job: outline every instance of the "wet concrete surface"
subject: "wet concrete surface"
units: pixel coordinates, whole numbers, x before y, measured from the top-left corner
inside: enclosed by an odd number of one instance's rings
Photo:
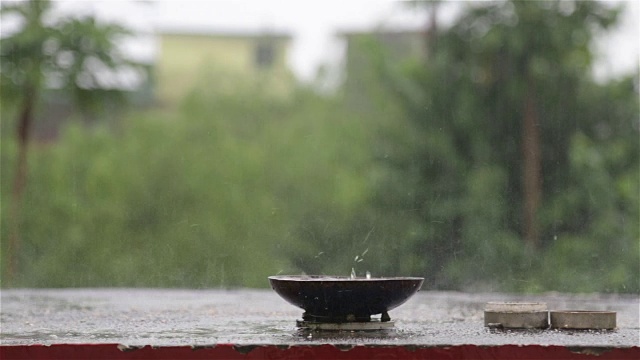
[[[391,311],[390,316],[395,322],[395,329],[376,332],[314,332],[297,329],[294,322],[300,318],[303,311],[287,303],[270,290],[183,290],[161,289],[67,289],[57,290],[24,289],[20,290],[2,290],[0,297],[0,345],[63,344],[110,344],[168,346],[206,346],[214,344],[256,344],[287,345],[310,344],[443,346],[450,345],[550,345],[586,347],[609,347],[622,348],[640,346],[640,298],[636,295],[577,295],[555,294],[536,295],[484,294],[421,291],[403,305]],[[523,330],[497,330],[484,327],[483,318],[484,304],[490,301],[528,301],[547,302],[549,310],[605,310],[617,312],[617,330],[609,331]]]

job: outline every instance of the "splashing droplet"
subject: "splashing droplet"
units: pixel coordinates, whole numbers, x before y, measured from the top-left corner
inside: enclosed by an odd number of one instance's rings
[[[366,279],[371,279],[371,273],[368,271],[366,271]]]
[[[353,279],[357,278],[356,277],[355,269],[352,266],[350,278]]]

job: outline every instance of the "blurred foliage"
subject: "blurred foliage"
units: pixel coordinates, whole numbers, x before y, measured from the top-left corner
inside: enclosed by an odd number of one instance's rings
[[[47,0],[32,0],[17,2],[4,2],[0,4],[0,15],[3,21],[10,19],[18,26],[7,34],[3,34],[0,50],[0,79],[2,83],[0,93],[4,109],[7,104],[11,107],[16,107],[15,114],[5,110],[3,118],[10,114],[18,119],[13,124],[16,147],[12,190],[5,190],[4,199],[11,205],[4,208],[5,225],[10,228],[4,238],[7,245],[4,251],[7,265],[4,269],[4,277],[9,284],[13,283],[21,250],[23,218],[32,215],[23,211],[24,192],[29,179],[28,162],[29,146],[34,137],[32,133],[39,127],[55,126],[61,120],[55,117],[52,104],[58,98],[86,120],[94,119],[101,111],[104,115],[105,104],[112,104],[111,112],[115,113],[113,105],[125,105],[125,91],[115,78],[118,71],[133,70],[141,66],[123,56],[115,43],[131,33],[121,26],[101,23],[91,16],[79,18],[56,16],[52,2]],[[48,102],[49,106],[38,119],[35,114],[42,102]],[[11,193],[11,197],[6,196],[7,191]]]
[[[339,105],[302,90],[293,100],[276,100],[247,86],[240,97],[217,92],[215,86],[194,89],[177,111],[156,110],[131,116],[122,134],[115,134],[103,128],[88,129],[79,125],[70,126],[58,143],[34,146],[31,168],[32,178],[25,198],[24,240],[18,284],[22,286],[254,286],[266,286],[266,275],[293,269],[287,255],[302,244],[294,234],[301,219],[323,212],[336,218],[349,217],[358,207],[368,190],[362,172],[367,155],[362,125],[341,114]],[[6,136],[2,142],[2,166],[3,180],[12,173],[16,144]],[[8,185],[3,181],[3,206]],[[2,226],[4,240],[6,226]]]
[[[56,143],[34,145],[30,167],[32,176],[25,195],[23,247],[16,286],[43,287],[80,286],[267,287],[267,275],[294,273],[348,275],[352,268],[361,276],[368,270],[375,276],[409,275],[426,276],[425,289],[497,290],[508,291],[640,292],[638,81],[636,76],[599,84],[590,79],[590,42],[597,28],[582,21],[585,16],[606,27],[612,25],[616,16],[591,3],[504,2],[470,7],[456,24],[438,35],[437,49],[425,63],[415,60],[391,64],[385,61],[385,49],[372,42],[365,43],[375,68],[360,91],[371,102],[353,107],[348,96],[322,96],[301,87],[290,98],[274,97],[267,90],[238,82],[235,93],[218,89],[216,74],[206,74],[178,108],[159,108],[128,114],[117,133],[105,127],[70,126]],[[538,249],[529,248],[522,239],[520,112],[523,93],[518,69],[525,61],[536,75],[543,146],[543,199],[539,214],[542,241]],[[6,207],[16,150],[15,141],[3,131],[1,147],[2,195],[2,263],[5,267]],[[526,32],[557,38],[550,47],[531,44]],[[3,129],[7,113],[13,110],[3,105]]]
[[[388,63],[383,46],[369,45],[380,84],[372,93],[382,92],[398,101],[413,124],[407,131],[413,139],[417,132],[423,143],[410,153],[402,152],[392,155],[387,163],[400,178],[413,179],[417,187],[404,189],[411,193],[425,233],[413,249],[424,256],[419,268],[432,288],[451,288],[529,291],[551,290],[566,291],[639,291],[640,260],[638,216],[638,156],[639,152],[637,75],[600,85],[591,78],[591,43],[596,34],[613,26],[619,10],[597,2],[512,2],[471,4],[457,22],[449,29],[437,35],[437,44],[427,61],[408,61],[403,64]],[[527,97],[532,97],[536,107],[541,145],[542,198],[536,221],[540,231],[539,247],[524,243],[523,216],[523,116]],[[380,203],[388,203],[389,191],[378,191]],[[373,111],[382,105],[372,104]]]
[[[28,1],[3,1],[0,11],[4,19],[11,19],[20,24],[21,29],[13,33],[3,34],[0,50],[0,78],[2,82],[0,89],[3,102],[25,102],[26,93],[37,103],[45,89],[67,94],[67,99],[87,117],[101,111],[105,103],[123,101],[123,91],[116,75],[115,70],[125,70],[136,71],[138,75],[142,75],[142,65],[129,59],[116,45],[121,40],[131,35],[130,31],[119,25],[100,22],[91,16],[76,17],[62,17],[54,15],[54,4],[48,0],[32,0]]]

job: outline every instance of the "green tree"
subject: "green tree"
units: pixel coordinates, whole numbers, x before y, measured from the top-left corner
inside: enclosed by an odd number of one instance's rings
[[[31,215],[24,219],[21,259],[29,259],[29,266],[23,267],[14,285],[29,287],[110,286],[213,287],[267,287],[269,274],[300,272],[300,258],[309,252],[331,254],[324,245],[319,251],[310,240],[331,232],[340,236],[330,240],[341,240],[350,228],[345,225],[360,209],[368,191],[365,174],[369,159],[367,151],[365,121],[350,118],[334,100],[325,98],[306,90],[296,90],[290,99],[276,98],[263,89],[236,80],[234,95],[218,88],[219,74],[204,74],[201,83],[188,95],[178,109],[164,108],[127,113],[120,132],[112,132],[105,125],[90,128],[72,123],[56,143],[32,147],[29,191],[25,192],[24,211]],[[12,166],[15,141],[6,134],[2,142],[2,165]],[[342,274],[348,275],[351,264],[342,264]],[[319,229],[311,222],[323,223]],[[333,264],[326,262],[325,271]],[[358,241],[363,240],[369,227]]]
[[[575,98],[575,91],[588,74],[592,60],[590,46],[595,33],[600,29],[606,29],[615,22],[617,11],[597,2],[522,2],[515,1],[481,6],[467,12],[446,37],[448,48],[439,49],[444,53],[450,52],[455,65],[466,67],[466,81],[474,84],[470,91],[483,90],[479,95],[486,94],[482,102],[495,103],[500,100],[504,106],[487,109],[483,114],[491,126],[514,126],[512,118],[517,116],[522,120],[509,134],[519,133],[520,138],[513,142],[519,149],[511,148],[506,154],[521,154],[511,159],[513,169],[520,168],[522,173],[516,190],[522,195],[523,218],[520,233],[533,249],[539,246],[538,211],[542,199],[543,183],[542,165],[544,161],[542,136],[547,139],[553,139],[567,135],[573,128],[558,123],[561,117],[566,117],[566,108],[557,100]],[[553,145],[549,150],[553,153],[567,153]]]
[[[18,269],[17,259],[20,243],[20,228],[22,221],[22,199],[27,185],[29,144],[34,120],[44,93],[55,90],[66,95],[83,115],[93,115],[100,105],[109,99],[121,99],[122,90],[105,87],[99,80],[100,74],[134,64],[117,51],[116,42],[130,33],[120,26],[100,23],[93,17],[56,19],[52,14],[52,3],[47,0],[32,0],[24,2],[2,2],[1,17],[13,17],[20,25],[20,30],[3,38],[0,50],[0,74],[2,82],[2,104],[17,104],[16,132],[17,150],[11,200],[9,225],[11,229],[9,236],[7,278],[10,283]]]
[[[452,27],[438,33],[437,50],[426,62],[409,63],[403,72],[394,71],[382,58],[378,61],[383,81],[399,99],[409,117],[419,128],[422,144],[407,157],[400,155],[391,161],[405,177],[418,176],[415,200],[425,225],[425,235],[413,250],[424,254],[428,259],[421,270],[435,285],[457,286],[496,285],[504,288],[539,289],[540,283],[531,275],[539,268],[541,259],[554,256],[551,251],[561,223],[569,226],[566,233],[583,238],[582,247],[597,249],[603,239],[589,223],[590,219],[603,219],[599,226],[613,231],[619,224],[614,213],[638,226],[633,211],[616,212],[610,209],[631,209],[638,202],[622,195],[604,196],[605,191],[618,191],[612,183],[637,176],[637,158],[637,90],[632,87],[597,85],[591,77],[593,54],[591,47],[594,37],[615,24],[619,9],[598,2],[568,1],[506,1],[470,5]],[[616,161],[627,166],[612,168],[608,158],[602,162],[614,188],[589,183],[583,172],[566,170],[579,167],[573,154],[597,148],[607,154],[613,148],[618,150]],[[624,277],[627,288],[606,282],[592,283],[591,289],[627,291],[637,277],[631,274],[637,270],[637,256],[625,254]],[[569,205],[563,195],[587,188],[600,194],[612,204],[608,211],[594,202]],[[601,253],[603,263],[611,262],[626,249],[634,248],[638,238],[636,228],[618,239],[626,245]],[[575,211],[555,212],[556,220],[550,220],[549,210],[559,202]],[[579,133],[594,141],[609,144],[592,148],[581,141]],[[612,111],[612,101],[625,110]],[[588,218],[576,215],[587,212]],[[611,134],[605,140],[602,133]],[[592,114],[604,115],[597,119]]]

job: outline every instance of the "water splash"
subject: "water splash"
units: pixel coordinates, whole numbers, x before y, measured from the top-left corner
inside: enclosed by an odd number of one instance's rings
[[[353,279],[357,278],[356,277],[356,273],[354,268],[352,266],[350,278]]]
[[[371,279],[371,273],[368,271],[366,271],[366,279]]]

